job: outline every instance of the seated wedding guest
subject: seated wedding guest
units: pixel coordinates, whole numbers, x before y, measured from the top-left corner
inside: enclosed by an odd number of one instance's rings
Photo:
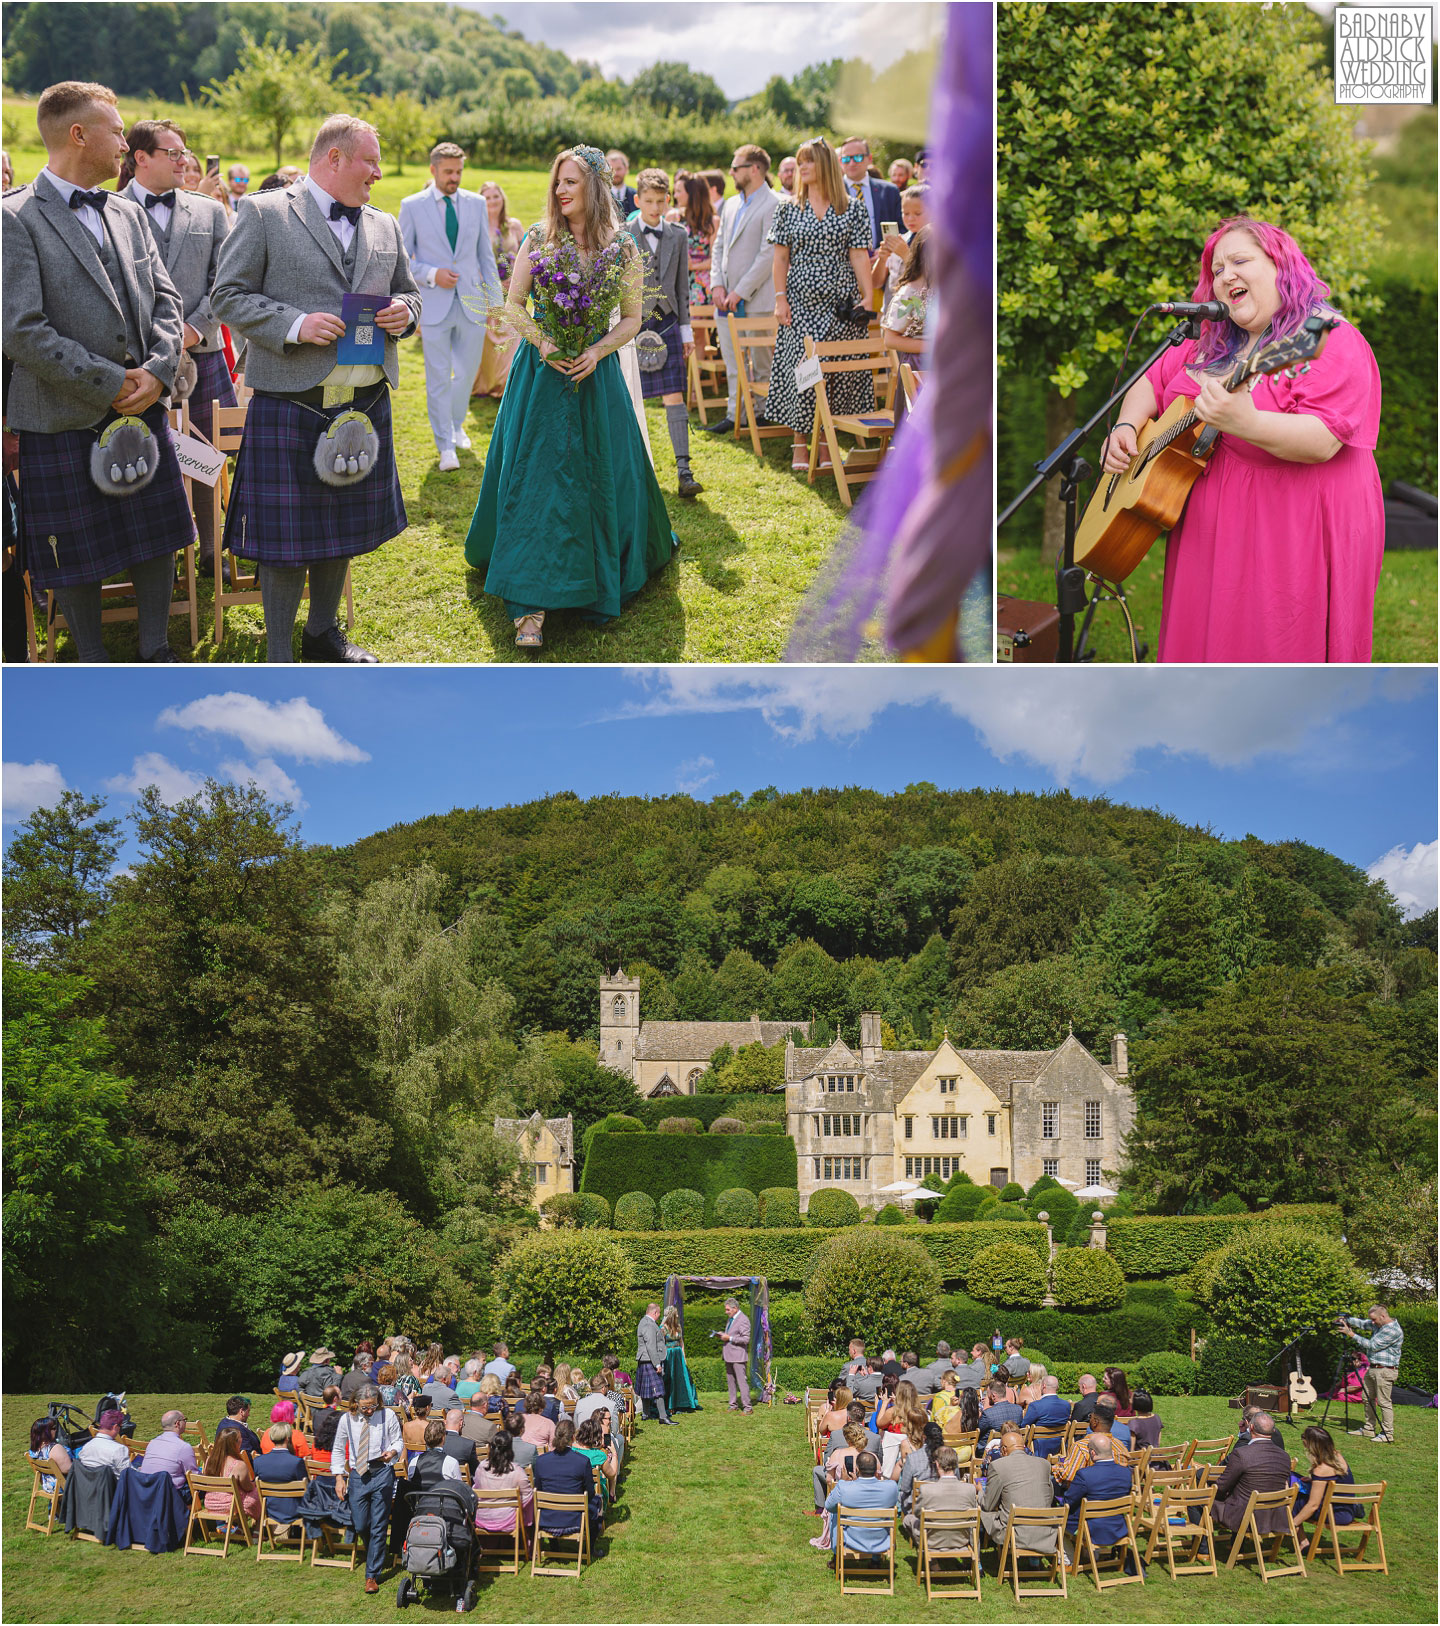
[[[1102,1437],[1110,1441],[1114,1460],[1128,1466],[1128,1453],[1115,1439],[1112,1432],[1113,1420],[1106,1409],[1098,1408],[1091,1414],[1086,1435],[1076,1441],[1062,1457],[1052,1458],[1052,1475],[1057,1484],[1068,1484],[1079,1471],[1094,1461],[1093,1448],[1095,1440]]]
[[[422,1387],[441,1372],[445,1359],[443,1346],[437,1343],[432,1343],[427,1348],[424,1354],[415,1366],[416,1374]]]
[[[1006,1339],[1004,1364],[1008,1371],[1012,1382],[1023,1378],[1028,1374],[1031,1362],[1023,1354],[1024,1339],[1019,1336]]]
[[[895,1482],[880,1477],[880,1464],[873,1452],[861,1451],[856,1459],[855,1477],[838,1481],[826,1499],[826,1535],[812,1540],[812,1545],[836,1545],[834,1534],[838,1526],[838,1513],[843,1510],[867,1511],[898,1507],[899,1489]],[[846,1546],[856,1552],[875,1554],[889,1551],[892,1534],[883,1528],[855,1528],[846,1530],[844,1537]]]
[[[1073,1561],[1081,1501],[1086,1499],[1097,1502],[1129,1496],[1133,1489],[1133,1476],[1130,1468],[1115,1461],[1113,1442],[1102,1434],[1091,1442],[1091,1462],[1076,1473],[1059,1498],[1070,1510],[1066,1525],[1065,1553],[1068,1561]],[[1126,1536],[1126,1522],[1123,1516],[1108,1516],[1088,1520],[1090,1540],[1098,1547],[1108,1546]]]
[[[566,1397],[566,1391],[570,1382],[571,1366],[565,1362],[560,1362],[555,1365],[552,1374],[555,1396],[563,1402]]]
[[[953,1370],[943,1374],[939,1381],[939,1386],[931,1402],[930,1411],[931,1419],[943,1427],[950,1418],[958,1413],[959,1405],[956,1376]]]
[[[1019,1405],[1007,1398],[1008,1384],[997,1374],[988,1387],[989,1404],[979,1418],[980,1435],[979,1444],[983,1449],[991,1433],[996,1433],[1008,1424],[1023,1425],[1023,1413]]]
[[[1032,1362],[1026,1377],[1017,1390],[1017,1402],[1027,1408],[1031,1403],[1040,1399],[1044,1393],[1044,1381],[1048,1374],[1046,1367],[1041,1363]],[[1068,1403],[1066,1403],[1067,1421],[1068,1421]]]
[[[602,1417],[593,1416],[576,1427],[574,1449],[589,1459],[594,1467],[601,1469],[606,1498],[613,1501],[615,1480],[618,1476],[618,1459],[613,1448],[602,1435]]]
[[[1129,1426],[1132,1442],[1135,1447],[1149,1447],[1153,1450],[1159,1446],[1163,1423],[1153,1412],[1153,1397],[1144,1389],[1135,1389],[1131,1394],[1133,1413]]]
[[[552,1442],[556,1424],[545,1416],[543,1408],[544,1401],[543,1392],[532,1390],[529,1397],[519,1413],[522,1419],[522,1433],[525,1438],[542,1450],[548,1449]]]
[[[263,1454],[254,1460],[253,1471],[257,1487],[272,1484],[287,1484],[308,1480],[303,1456],[295,1449],[304,1439],[289,1423],[271,1423],[263,1438]],[[271,1519],[282,1518],[298,1504],[304,1493],[300,1492],[283,1497],[269,1497],[267,1511]]]
[[[861,1401],[872,1402],[876,1399],[882,1384],[879,1359],[872,1356],[865,1361],[863,1370],[853,1375],[850,1384],[852,1398]]]
[[[896,1477],[902,1464],[910,1454],[923,1446],[926,1428],[930,1426],[928,1414],[910,1380],[904,1379],[897,1386],[895,1405],[892,1409],[887,1435],[892,1433],[897,1436],[893,1443],[888,1437],[882,1436],[882,1472],[888,1477]]]
[[[253,1521],[259,1517],[259,1500],[253,1471],[243,1452],[237,1430],[227,1427],[217,1432],[207,1455],[203,1472],[208,1477],[229,1477],[235,1480],[240,1496],[240,1504],[247,1519]],[[227,1513],[231,1507],[230,1492],[217,1490],[204,1493],[204,1505],[208,1511]]]
[[[843,1427],[851,1400],[851,1391],[838,1378],[830,1387],[826,1412],[822,1413],[817,1425],[817,1435],[822,1438],[837,1428]]]
[[[1116,1415],[1121,1418],[1127,1418],[1133,1415],[1133,1407],[1131,1403],[1131,1393],[1125,1373],[1118,1368],[1105,1368],[1105,1389],[1114,1396]]]
[[[113,1409],[102,1412],[94,1427],[96,1432],[76,1454],[76,1460],[89,1468],[109,1466],[117,1477],[130,1463],[130,1452],[118,1435],[125,1418],[123,1412]]]
[[[30,1444],[27,1454],[34,1461],[52,1461],[61,1472],[68,1472],[71,1466],[71,1456],[68,1447],[58,1441],[58,1425],[55,1419],[47,1416],[31,1425]],[[53,1475],[42,1475],[41,1486],[47,1494],[55,1489],[55,1480]],[[190,1457],[193,1463],[193,1449]]]
[[[508,1347],[503,1341],[494,1343],[492,1359],[484,1365],[484,1374],[496,1376],[502,1384],[517,1370],[508,1358]]]
[[[1074,1422],[1087,1421],[1094,1409],[1097,1397],[1097,1382],[1092,1374],[1082,1373],[1079,1378],[1077,1388],[1079,1398],[1071,1407],[1070,1420]]]
[[[898,158],[892,161],[889,170],[889,178],[892,184],[903,194],[910,184],[914,173],[914,165],[910,160],[903,158]]]
[[[478,1491],[519,1491],[522,1496],[522,1516],[527,1528],[534,1523],[533,1491],[529,1476],[515,1461],[510,1435],[499,1432],[489,1443],[486,1456],[474,1470],[473,1488]],[[480,1504],[475,1521],[477,1530],[509,1534],[514,1530],[515,1512]]]
[[[311,1432],[316,1460],[327,1464],[333,1447],[341,1414],[336,1408],[340,1397],[338,1385],[326,1386],[323,1396],[323,1406],[311,1412]]]
[[[397,1370],[393,1361],[387,1360],[377,1368],[374,1374],[374,1381],[379,1389],[382,1405],[393,1408],[397,1405],[399,1393],[397,1387]]]
[[[1015,1425],[1007,1425],[1000,1435],[1002,1456],[989,1467],[980,1503],[982,1528],[998,1548],[1004,1543],[1012,1508],[1049,1508],[1054,1500],[1051,1471],[1046,1459],[1033,1456],[1023,1450],[1023,1432]],[[1054,1552],[1054,1532],[1050,1530],[1023,1530],[1017,1532],[1016,1543],[1021,1552]]]
[[[287,1449],[299,1457],[311,1457],[314,1453],[304,1434],[295,1426],[296,1408],[294,1402],[280,1401],[271,1408],[270,1427],[260,1437],[261,1454],[268,1454],[272,1448],[272,1436],[275,1425],[284,1425],[292,1430]]]
[[[394,1380],[397,1396],[401,1396],[410,1402],[420,1391],[421,1385],[414,1372],[413,1362],[414,1358],[407,1349],[396,1352],[393,1362],[396,1375]]]
[[[883,1433],[890,1425],[890,1418],[893,1410],[896,1390],[899,1381],[898,1372],[881,1375],[880,1385],[876,1398],[876,1403],[871,1412],[869,1420],[870,1425],[875,1431]]]
[[[510,1414],[494,1427],[494,1434],[504,1433],[509,1437],[515,1462],[522,1467],[532,1466],[539,1454],[538,1446],[524,1437],[524,1416],[520,1414]]]
[[[602,1370],[596,1377],[592,1392],[576,1403],[573,1418],[577,1428],[590,1417],[604,1411],[609,1412],[611,1435],[620,1442],[620,1452],[623,1457],[623,1443],[620,1439],[620,1430],[623,1414],[624,1404],[618,1391],[612,1388],[606,1373]]]
[[[503,1416],[492,1419],[486,1413],[487,1396],[478,1390],[471,1397],[465,1410],[461,1428],[462,1434],[483,1449],[496,1434],[503,1429]]]
[[[631,1387],[633,1383],[632,1377],[620,1369],[619,1357],[612,1353],[606,1355],[602,1362],[602,1368],[606,1374],[612,1391],[618,1386]]]
[[[598,1535],[603,1513],[602,1499],[593,1492],[593,1475],[590,1458],[574,1449],[575,1432],[573,1423],[567,1418],[557,1425],[551,1450],[536,1457],[531,1470],[536,1490],[561,1495],[587,1495],[592,1537]],[[540,1529],[557,1535],[578,1534],[580,1522],[567,1512],[559,1510],[542,1510],[539,1520]]]
[[[466,1362],[461,1370],[460,1380],[456,1385],[455,1393],[457,1399],[468,1402],[472,1395],[479,1390],[482,1371],[481,1363],[475,1358]]]
[[[1070,1422],[1070,1406],[1059,1395],[1059,1381],[1057,1376],[1047,1375],[1042,1382],[1043,1391],[1040,1397],[1032,1401],[1024,1410],[1023,1420],[1025,1425],[1043,1428],[1062,1428]],[[1044,1448],[1043,1454],[1050,1455],[1060,1446],[1060,1440],[1052,1439],[1041,1442]]]
[[[840,1445],[828,1451],[825,1463],[816,1469],[815,1484],[817,1502],[816,1513],[823,1513],[831,1489],[837,1482],[855,1477],[860,1454],[867,1453],[879,1461],[879,1453],[870,1446],[871,1436],[863,1423],[848,1422],[842,1432]],[[828,1545],[828,1533],[823,1542],[812,1541],[812,1545]]]
[[[918,1396],[923,1398],[933,1394],[937,1381],[932,1374],[929,1365],[922,1367],[916,1351],[906,1351],[901,1356],[902,1378],[914,1387]]]
[[[456,1396],[447,1367],[442,1363],[420,1390],[431,1399],[433,1409],[445,1410],[454,1404]]]
[[[947,1341],[942,1340],[937,1342],[935,1359],[929,1363],[929,1369],[933,1376],[929,1390],[920,1392],[938,1393],[943,1376],[954,1371],[951,1348]]]
[[[446,1410],[443,1418],[444,1428],[443,1449],[463,1466],[468,1466],[473,1472],[478,1459],[477,1445],[474,1441],[466,1438],[462,1432],[464,1412],[461,1408],[451,1408]]]
[[[1242,1522],[1251,1493],[1277,1490],[1288,1485],[1291,1471],[1290,1458],[1282,1443],[1276,1440],[1276,1423],[1268,1413],[1261,1411],[1252,1419],[1250,1442],[1235,1449],[1226,1461],[1216,1487],[1213,1516],[1216,1526],[1236,1530]],[[1284,1510],[1268,1510],[1257,1515],[1256,1524],[1262,1536],[1286,1528]]]
[[[925,1512],[943,1512],[966,1511],[979,1507],[978,1494],[973,1484],[959,1477],[960,1459],[952,1447],[943,1444],[934,1451],[934,1476],[915,1483],[911,1509],[902,1520],[903,1526],[913,1539],[918,1539],[920,1513]],[[939,1529],[927,1535],[927,1546],[935,1553],[969,1551],[970,1537],[962,1531]]]
[[[304,1351],[297,1351],[284,1357],[275,1387],[283,1393],[297,1393],[299,1386],[299,1374],[304,1363]]]
[[[430,1418],[425,1425],[423,1437],[424,1448],[408,1466],[408,1483],[412,1490],[436,1490],[448,1482],[462,1484],[461,1461],[446,1448],[446,1430],[444,1421],[439,1418]]]
[[[430,1419],[430,1402],[428,1396],[419,1395],[412,1401],[410,1419],[402,1421],[402,1433],[408,1454],[412,1457],[424,1449],[424,1435],[426,1426]]]
[[[1292,1515],[1297,1529],[1318,1516],[1326,1485],[1348,1486],[1354,1484],[1354,1476],[1345,1458],[1338,1453],[1333,1437],[1324,1426],[1312,1425],[1303,1430],[1301,1439],[1311,1473],[1300,1477]],[[1335,1523],[1339,1528],[1352,1523],[1357,1515],[1353,1508],[1336,1504],[1333,1509]],[[1305,1538],[1301,1544],[1301,1552],[1308,1554],[1313,1538]]]
[[[1118,1420],[1114,1402],[1115,1397],[1107,1391],[1102,1391],[1098,1397],[1092,1420],[1097,1416],[1102,1416],[1108,1420],[1109,1430],[1116,1442],[1124,1451],[1128,1451],[1131,1445],[1131,1435],[1128,1423]]]
[[[247,1424],[253,1404],[248,1396],[234,1395],[227,1400],[227,1415],[217,1426],[217,1431],[233,1427],[240,1433],[243,1449],[253,1454],[260,1452],[260,1441],[258,1436]]]
[[[907,1453],[891,1477],[895,1477],[900,1490],[900,1506],[903,1512],[910,1512],[913,1494],[917,1483],[933,1478],[935,1473],[934,1460],[935,1454],[944,1444],[943,1430],[936,1423],[930,1422],[925,1425],[921,1442]]]
[[[300,1376],[298,1382],[298,1392],[313,1398],[320,1398],[328,1386],[338,1386],[341,1380],[341,1373],[333,1366],[334,1355],[322,1345],[311,1353],[309,1365]]]
[[[360,1351],[354,1356],[351,1369],[343,1378],[340,1385],[341,1400],[347,1402],[352,1401],[359,1389],[370,1383],[370,1356],[366,1351]]]
[[[170,1410],[161,1415],[160,1432],[150,1441],[138,1466],[143,1473],[163,1471],[168,1473],[179,1490],[188,1494],[187,1473],[200,1471],[193,1445],[181,1436],[187,1420],[184,1411]]]

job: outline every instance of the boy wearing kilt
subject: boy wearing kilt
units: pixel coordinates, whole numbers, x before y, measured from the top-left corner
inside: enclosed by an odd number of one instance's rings
[[[683,227],[661,218],[670,196],[670,177],[661,169],[642,170],[636,186],[639,217],[627,225],[643,253],[645,268],[644,320],[636,341],[644,399],[662,397],[677,464],[679,496],[692,499],[703,490],[690,469],[688,412],[684,404],[685,368],[694,345],[689,318],[688,234]]]
[[[182,302],[164,267],[140,205],[100,186],[118,176],[126,151],[124,126],[113,91],[95,83],[63,82],[44,91],[36,115],[48,162],[35,181],[6,195],[3,204],[3,348],[13,366],[6,406],[9,427],[18,432],[22,562],[36,590],[53,590],[83,661],[104,662],[100,583],[121,574],[134,583],[141,660],[174,662],[167,638],[175,553],[193,541],[194,527],[162,400],[173,384],[182,349]]]
[[[207,440],[213,438],[213,405],[235,407],[236,398],[223,346],[220,324],[209,303],[220,250],[229,229],[229,216],[220,201],[179,187],[186,145],[184,131],[169,121],[141,120],[132,125],[127,133],[130,179],[120,190],[142,207],[167,272],[183,301],[184,347],[197,371],[188,399],[192,427]],[[213,569],[213,515],[209,488],[196,484],[192,494],[202,573]]]
[[[374,663],[376,657],[348,641],[337,622],[348,562],[402,533],[407,523],[394,457],[389,389],[398,383],[398,341],[418,323],[421,302],[395,218],[366,205],[372,185],[381,177],[379,141],[374,127],[350,115],[332,115],[323,122],[312,147],[308,175],[291,186],[247,198],[222,249],[211,303],[217,317],[248,342],[246,377],[253,390],[225,524],[225,548],[258,564],[269,662],[291,661],[293,630],[308,569],[311,605],[300,645],[302,661]],[[384,334],[384,364],[339,363],[336,344],[347,329],[340,310],[345,293],[390,295],[373,319]]]

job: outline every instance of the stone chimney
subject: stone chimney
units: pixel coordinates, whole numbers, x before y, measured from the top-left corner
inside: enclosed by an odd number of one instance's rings
[[[882,1019],[878,1013],[863,1013],[860,1017],[860,1039],[862,1063],[868,1067],[879,1061],[882,1045]]]
[[[1112,1036],[1111,1053],[1111,1068],[1118,1079],[1128,1076],[1128,1037],[1122,1032],[1117,1032]]]

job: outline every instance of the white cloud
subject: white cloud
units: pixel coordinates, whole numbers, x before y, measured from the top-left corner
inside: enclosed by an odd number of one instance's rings
[[[1408,920],[1437,907],[1437,894],[1440,890],[1440,840],[1427,843],[1416,843],[1413,847],[1396,846],[1367,867],[1369,878],[1383,880]]]
[[[1347,673],[1300,669],[1150,669],[1143,673],[1085,667],[1015,670],[1006,668],[928,669],[877,667],[784,668],[765,672],[700,667],[638,672],[633,677],[650,692],[621,711],[621,717],[756,711],[779,737],[796,743],[822,735],[845,740],[862,734],[891,705],[940,705],[972,725],[986,749],[999,760],[1026,759],[1064,783],[1082,779],[1105,785],[1130,774],[1140,753],[1151,750],[1201,758],[1221,767],[1241,766],[1268,755],[1319,755],[1335,748],[1318,736],[1388,690],[1369,672]]]
[[[247,750],[271,756],[288,756],[301,761],[355,763],[371,760],[369,753],[343,738],[325,721],[324,714],[304,697],[270,703],[248,694],[231,692],[207,696],[178,707],[169,707],[156,719],[159,725],[228,736],[238,740]]]
[[[714,760],[705,754],[683,762],[677,768],[676,787],[680,792],[694,796],[706,785],[715,779]]]
[[[105,788],[111,791],[139,795],[148,785],[155,784],[165,805],[172,805],[203,792],[205,779],[180,768],[160,753],[150,752],[135,757],[130,773],[113,776],[105,781]]]
[[[253,784],[273,800],[289,802],[299,811],[307,806],[298,784],[271,757],[263,757],[252,763],[231,759],[220,763],[220,771],[240,785]]]
[[[26,763],[6,761],[3,765],[3,822],[8,823],[24,820],[38,809],[55,804],[68,786],[57,764],[40,761]]]

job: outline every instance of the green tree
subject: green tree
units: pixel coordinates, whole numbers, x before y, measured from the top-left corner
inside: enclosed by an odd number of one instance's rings
[[[760,1093],[784,1089],[784,1043],[768,1048],[759,1043],[742,1045],[723,1066],[710,1071],[704,1080],[707,1090],[719,1093]]]
[[[1202,242],[1220,219],[1245,212],[1274,220],[1293,232],[1343,305],[1353,311],[1377,237],[1378,217],[1366,197],[1366,156],[1353,134],[1353,110],[1335,105],[1332,85],[1323,72],[1323,27],[1304,7],[1085,4],[1004,6],[997,14],[998,340],[999,364],[1047,379],[1046,444],[1053,447],[1074,425],[1074,394],[1093,370],[1108,377],[1136,315],[1153,301],[1189,294]],[[1052,497],[1046,511],[1046,546],[1058,553],[1060,509]]]
[[[407,91],[384,96],[372,95],[368,103],[368,119],[377,129],[383,157],[393,159],[392,173],[397,176],[403,174],[403,164],[407,158],[423,158],[435,143],[446,120],[446,111],[442,106],[424,104]]]
[[[1109,1035],[1115,1031],[1115,1005],[1096,967],[1078,963],[1073,955],[1063,955],[1006,968],[970,990],[950,1018],[951,1041],[968,1048],[1040,1050],[1056,1048],[1072,1030],[1081,1043],[1098,1054],[1105,1054]]]
[[[1194,1008],[1203,1003],[1223,979],[1218,929],[1225,912],[1220,891],[1204,876],[1197,864],[1182,857],[1169,867],[1163,876],[1147,890],[1149,955],[1139,977],[1139,991],[1158,1007],[1171,1010]]]
[[[697,72],[680,62],[656,62],[636,76],[630,86],[631,98],[643,101],[666,114],[696,115],[702,119],[714,118],[724,111],[727,101],[724,91],[710,75]]]
[[[275,168],[282,167],[284,143],[297,123],[344,107],[358,96],[362,77],[336,71],[345,53],[331,57],[317,40],[291,50],[272,32],[259,41],[246,31],[236,68],[225,80],[214,80],[205,87],[205,100],[240,128],[260,130],[273,145]]]
[[[566,1230],[523,1238],[508,1252],[497,1273],[503,1331],[515,1347],[589,1352],[609,1350],[633,1329],[626,1322],[632,1271],[628,1255],[604,1233],[596,1230]]]
[[[546,1034],[542,1039],[548,1070],[544,1094],[521,1088],[518,1092],[520,1110],[527,1113],[541,1107],[553,1116],[571,1115],[577,1147],[587,1130],[610,1114],[630,1114],[638,1100],[632,1079],[599,1062],[595,1045],[581,1041],[571,1041],[562,1034]]]
[[[712,1006],[715,1020],[744,1021],[754,1014],[768,1017],[770,1002],[770,974],[752,955],[742,949],[731,949],[712,976]]]
[[[108,904],[110,874],[120,850],[120,821],[98,817],[106,805],[104,798],[89,798],[67,788],[55,806],[37,809],[21,824],[7,850],[4,865],[6,940],[21,960],[63,965]]]
[[[778,957],[772,977],[772,992],[775,1016],[782,1020],[804,1020],[814,1014],[836,1023],[844,1017],[848,1002],[848,989],[844,971],[826,951],[811,939],[801,939],[790,944]]]
[[[1433,1298],[1437,1279],[1436,1179],[1408,1167],[1373,1176],[1354,1192],[1346,1239],[1356,1260],[1371,1278],[1403,1276],[1408,1295]]]
[[[1276,1343],[1309,1326],[1323,1325],[1365,1295],[1366,1285],[1343,1241],[1315,1228],[1275,1221],[1246,1228],[1236,1241],[1222,1249],[1208,1278],[1205,1302],[1218,1333]]]
[[[1092,861],[1067,857],[1039,857],[1027,855],[991,864],[978,872],[960,905],[953,911],[950,950],[952,976],[956,992],[961,994],[993,973],[1017,963],[1043,959],[1068,950],[1077,925],[1087,915],[1099,913],[1105,905],[1104,874]]]

